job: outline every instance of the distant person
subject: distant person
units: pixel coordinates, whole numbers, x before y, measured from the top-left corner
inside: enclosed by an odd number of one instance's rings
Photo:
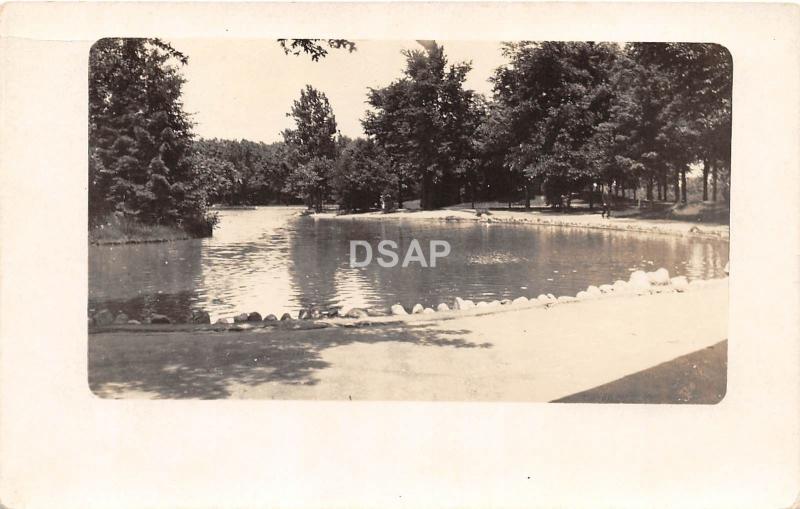
[[[609,186],[602,186],[602,210],[601,217],[606,218],[606,217],[611,218],[611,196],[609,190]]]

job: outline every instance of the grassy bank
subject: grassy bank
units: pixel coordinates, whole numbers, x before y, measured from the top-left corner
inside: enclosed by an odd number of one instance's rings
[[[616,403],[639,404],[657,403],[668,404],[716,404],[725,397],[727,382],[727,340],[611,382],[555,401],[557,403]]]
[[[89,242],[93,244],[114,244],[160,242],[189,239],[195,237],[182,229],[174,226],[160,225],[148,225],[128,220],[111,220],[89,229]]]

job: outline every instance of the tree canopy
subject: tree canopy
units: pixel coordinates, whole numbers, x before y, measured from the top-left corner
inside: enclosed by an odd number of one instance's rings
[[[194,138],[191,117],[182,109],[183,68],[190,58],[161,39],[107,39],[100,40],[91,49],[89,80],[89,215],[91,225],[102,224],[111,214],[148,224],[171,224],[200,235],[209,234],[214,221],[207,209],[212,202],[232,205],[303,202],[316,210],[333,201],[348,212],[418,198],[423,209],[479,200],[508,200],[509,206],[523,196],[528,206],[534,194],[543,194],[551,206],[569,206],[572,195],[588,193],[590,202],[598,184],[617,193],[642,189],[648,200],[664,200],[687,201],[687,172],[702,168],[703,199],[727,199],[730,180],[732,61],[726,49],[718,45],[687,43],[511,42],[500,45],[506,61],[491,77],[493,95],[487,99],[464,86],[471,62],[449,63],[443,46],[435,41],[419,41],[421,49],[404,50],[405,64],[395,81],[366,91],[367,110],[361,120],[366,139],[350,139],[338,133],[336,117],[325,92],[307,84],[287,112],[294,124],[277,143]],[[355,51],[355,42],[339,39],[284,39],[277,41],[288,55],[308,55],[315,62],[336,49]]]
[[[284,141],[288,147],[289,164],[294,168],[288,179],[287,190],[301,196],[307,204],[321,210],[325,198],[329,192],[329,179],[337,153],[336,137],[337,133],[336,120],[326,95],[308,84],[301,92],[299,99],[294,101],[291,110],[287,115],[293,118],[296,128],[283,131]]]
[[[458,195],[457,183],[463,163],[469,158],[472,137],[479,123],[478,100],[473,91],[464,89],[463,84],[472,65],[464,62],[448,66],[443,47],[428,40],[424,50],[405,50],[406,65],[401,78],[382,88],[369,90],[368,103],[372,108],[362,122],[364,130],[390,157],[397,171],[400,181],[412,179],[420,182],[421,208],[428,209],[451,203]]]

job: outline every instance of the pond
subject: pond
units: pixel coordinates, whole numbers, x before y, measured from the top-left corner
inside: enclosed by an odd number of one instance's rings
[[[408,308],[417,303],[432,307],[441,302],[452,304],[456,296],[477,301],[543,294],[572,295],[586,287],[626,279],[633,270],[666,267],[671,274],[699,278],[721,277],[728,258],[728,242],[709,239],[687,239],[674,236],[564,227],[515,224],[429,221],[406,219],[371,220],[303,217],[297,207],[260,207],[253,210],[222,210],[213,238],[162,243],[89,247],[89,310],[109,309],[114,313],[124,311],[130,318],[141,319],[154,312],[176,319],[200,309],[210,312],[212,320],[250,311],[279,315],[313,306],[322,309],[339,306],[386,307],[399,302]],[[413,263],[408,267],[383,267],[376,263],[360,268],[350,268],[350,240],[365,240],[375,248],[381,239],[395,240],[401,260],[413,238],[418,240],[427,254],[430,240],[446,240],[452,248],[448,257],[438,259],[435,268]]]

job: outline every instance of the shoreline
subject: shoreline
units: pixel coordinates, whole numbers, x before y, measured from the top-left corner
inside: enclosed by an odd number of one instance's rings
[[[730,231],[729,225],[686,221],[671,219],[644,219],[632,217],[619,217],[603,218],[597,213],[551,213],[539,211],[492,210],[479,216],[475,209],[446,209],[425,211],[420,210],[385,213],[381,212],[368,212],[356,214],[340,214],[325,212],[313,214],[307,217],[329,218],[339,220],[356,220],[360,219],[371,220],[432,220],[456,222],[471,222],[487,224],[518,224],[548,226],[574,227],[640,233],[653,233],[687,237],[709,238],[729,241]]]
[[[418,303],[408,310],[400,304],[379,308],[338,307],[325,310],[315,308],[301,309],[296,319],[289,313],[284,313],[279,320],[275,314],[262,315],[259,311],[243,311],[234,318],[219,318],[212,324],[209,314],[205,311],[195,312],[185,321],[173,321],[167,316],[156,314],[144,321],[132,320],[122,312],[117,317],[104,307],[88,318],[88,334],[111,332],[172,332],[176,331],[209,332],[243,331],[257,329],[275,328],[281,330],[304,330],[329,327],[361,327],[376,324],[393,324],[406,322],[455,319],[465,316],[480,316],[499,313],[522,307],[548,307],[582,301],[668,293],[684,293],[727,281],[727,277],[704,280],[698,279],[690,281],[684,276],[671,277],[667,269],[661,268],[652,272],[634,271],[628,281],[618,280],[611,283],[591,285],[573,295],[540,294],[536,297],[521,296],[511,299],[484,301],[475,302],[455,296],[452,309],[447,303],[441,303],[434,309]]]
[[[100,397],[173,398],[465,400],[476,401],[552,401],[581,393],[727,340],[728,279],[705,281],[684,292],[647,293],[568,301],[569,306],[531,302],[505,306],[500,310],[473,308],[438,317],[420,314],[349,321],[349,325],[291,330],[284,327],[248,327],[235,333],[188,327],[178,330],[163,327],[136,331],[97,331],[89,336],[89,378],[93,392]],[[715,370],[714,387],[719,387],[719,370]]]
[[[675,219],[644,219],[636,217],[612,217],[604,220],[599,214],[580,212],[566,213],[544,212],[537,210],[492,210],[478,217],[476,209],[454,208],[445,208],[434,210],[404,210],[387,213],[378,211],[350,214],[339,214],[335,212],[312,213],[305,215],[298,213],[298,217],[319,218],[341,220],[402,220],[458,222],[472,222],[484,224],[516,224],[540,226],[553,226],[592,229],[638,233],[651,233],[692,238],[703,238],[730,241],[730,226],[725,224],[694,222]],[[89,244],[97,246],[169,242],[200,239],[205,237],[195,237],[185,233],[164,237],[123,239],[89,240]],[[214,210],[256,210],[256,206],[219,208]],[[290,206],[266,206],[271,207],[298,207]]]
[[[124,233],[113,227],[108,228],[113,233],[106,233],[103,228],[97,228],[89,230],[87,237],[89,246],[98,246],[153,243],[160,243],[178,241],[199,239],[204,237],[192,235],[183,230],[173,226],[155,225],[137,225],[136,229],[141,231],[137,233],[126,232]],[[104,235],[108,236],[104,238],[96,238]]]

